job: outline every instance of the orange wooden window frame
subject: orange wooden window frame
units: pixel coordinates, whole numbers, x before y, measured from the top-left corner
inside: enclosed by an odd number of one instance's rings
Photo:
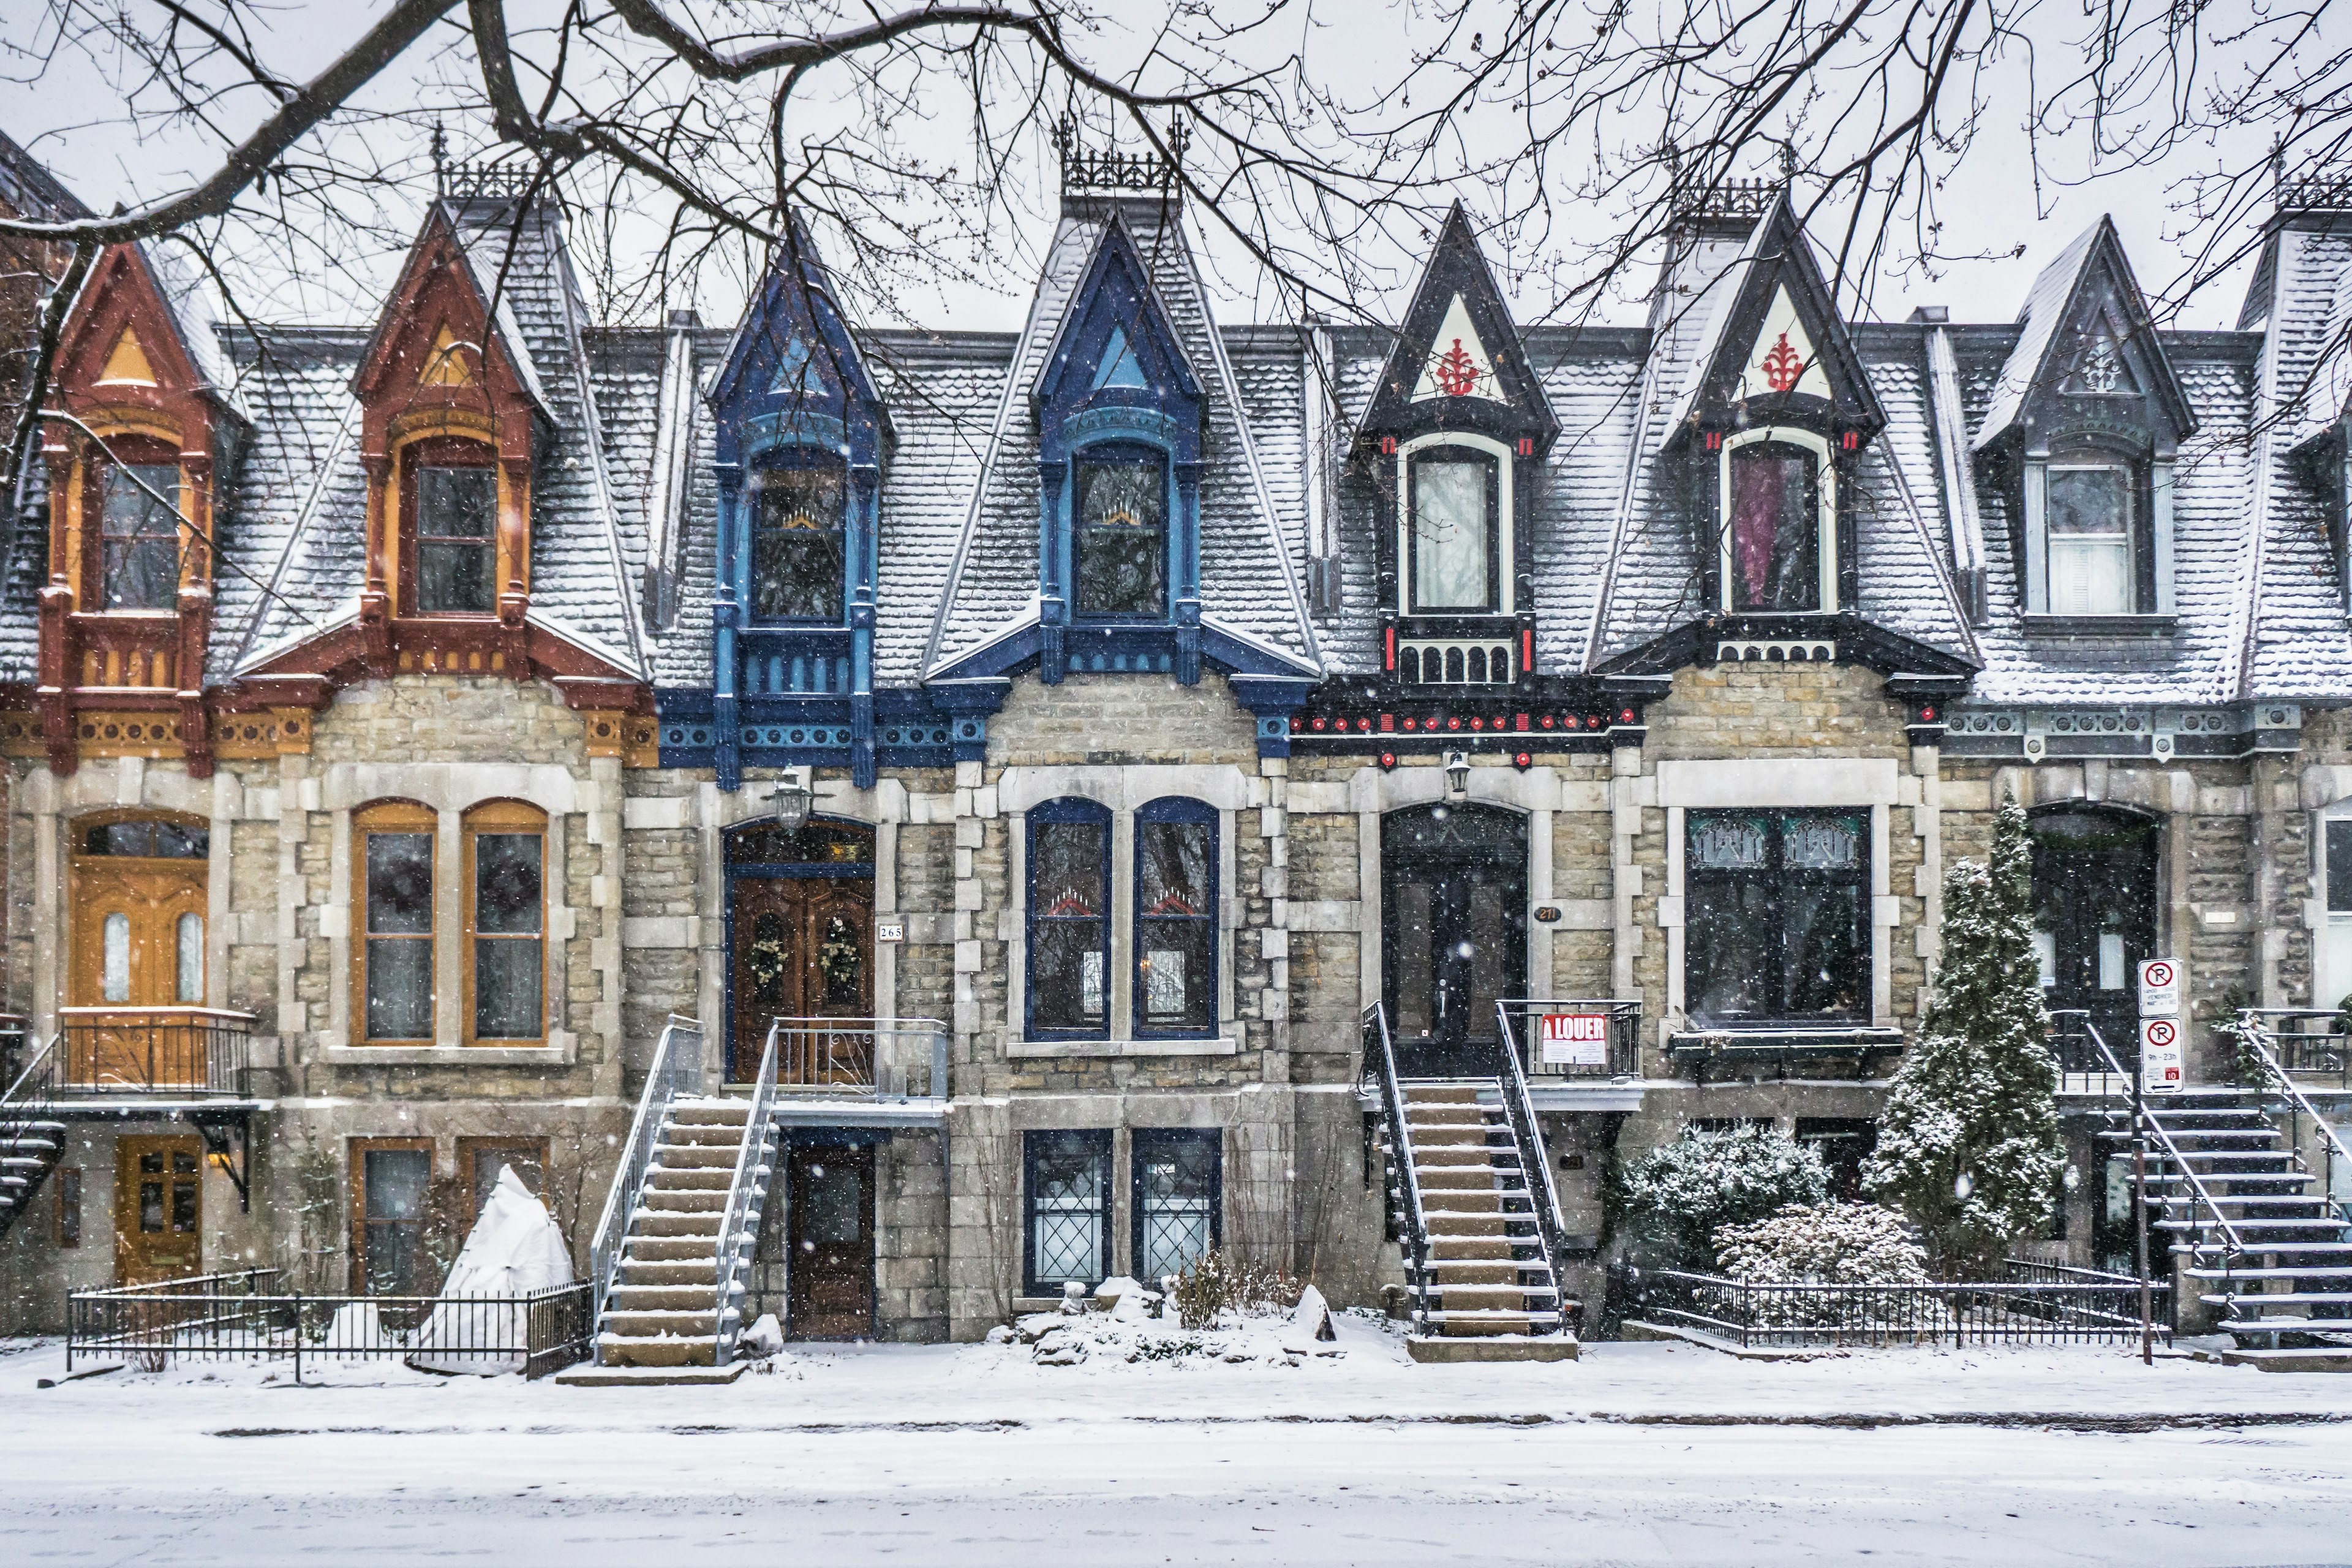
[[[547,960],[550,879],[555,873],[548,854],[548,816],[539,808],[516,801],[493,801],[470,807],[464,815],[461,864],[465,942],[463,960],[463,1037],[467,1045],[540,1045],[547,1039],[551,1012],[550,969]],[[536,836],[541,839],[541,881],[538,931],[532,934],[492,935],[477,931],[476,901],[478,890],[476,858],[477,839],[483,834]],[[483,1037],[476,1034],[476,959],[480,941],[531,942],[539,947],[541,991],[540,1034],[530,1037]]]
[[[432,922],[425,932],[391,936],[384,940],[422,941],[427,944],[428,955],[436,953],[438,939],[438,817],[432,809],[412,802],[394,801],[373,804],[353,814],[352,832],[352,1039],[360,1045],[408,1046],[431,1043],[434,1036],[374,1037],[368,1033],[368,907],[370,892],[365,840],[374,832],[425,834],[432,845]],[[437,1020],[437,986],[427,1014]],[[437,973],[437,960],[428,956],[427,975]]]
[[[349,1293],[354,1296],[367,1296],[367,1218],[365,1156],[369,1152],[419,1151],[427,1154],[425,1212],[419,1216],[420,1226],[430,1224],[431,1186],[436,1172],[434,1140],[426,1137],[373,1137],[351,1139],[348,1143],[349,1173],[348,1204],[350,1230],[349,1247]]]
[[[502,587],[499,562],[505,505],[496,449],[485,441],[467,437],[437,436],[414,440],[401,449],[399,477],[399,519],[396,554],[397,613],[404,617],[479,622],[495,618],[497,601]],[[489,554],[490,606],[483,611],[425,611],[420,606],[419,489],[417,471],[420,467],[485,468],[492,475],[493,500],[490,533],[482,542]]]
[[[549,1161],[550,1141],[543,1137],[484,1135],[457,1137],[457,1143],[459,1175],[467,1185],[470,1205],[469,1217],[478,1215],[487,1195],[478,1188],[475,1161],[478,1153],[502,1151],[509,1152],[509,1163],[515,1154],[525,1155],[539,1172],[541,1190],[536,1194],[544,1203],[550,1180]]]
[[[202,550],[191,551],[184,535],[189,531],[185,507],[186,477],[177,447],[157,437],[139,433],[108,436],[102,447],[94,441],[87,444],[81,468],[81,521],[75,605],[81,610],[122,615],[159,616],[177,614],[177,588],[190,580],[190,557]],[[106,479],[115,467],[170,467],[176,477],[173,502],[180,519],[173,530],[177,564],[173,604],[164,606],[108,611],[104,565],[104,515]]]

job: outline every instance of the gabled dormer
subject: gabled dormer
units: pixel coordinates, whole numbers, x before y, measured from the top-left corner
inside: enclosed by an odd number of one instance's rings
[[[878,499],[890,434],[888,417],[813,241],[796,221],[777,253],[708,394],[715,416],[720,521],[714,617],[716,765],[722,788],[737,787],[746,734],[780,717],[808,721],[837,717],[846,724],[819,726],[828,741],[841,731],[858,787],[870,787],[875,774],[873,660]]]
[[[2171,366],[2111,220],[2104,216],[2039,276],[2019,318],[2019,340],[2008,356],[1972,445],[1990,480],[2008,495],[2026,627],[2064,634],[2085,629],[2168,630],[2173,612],[2173,469],[2179,445],[2197,427],[2194,414]]]
[[[1852,609],[1859,593],[1852,481],[1856,457],[1886,423],[1813,251],[1783,190],[1725,273],[1674,410],[1660,458],[1668,482],[1682,481],[1704,582],[1703,601],[1717,616],[1769,617],[1831,615]]]
[[[427,623],[467,642],[501,630],[520,668],[521,633],[530,601],[533,467],[551,423],[548,403],[514,314],[511,279],[470,254],[446,203],[435,204],[403,269],[352,383],[362,419],[359,452],[367,480],[367,559],[359,616],[376,664],[389,659],[392,623]]]
[[[137,244],[103,251],[68,312],[56,362],[53,402],[65,416],[46,424],[50,508],[48,584],[42,593],[39,700],[51,766],[65,773],[75,765],[81,709],[133,711],[185,754],[198,777],[211,768],[203,689],[215,562],[215,494],[228,481],[249,429],[196,276],[177,259]]]
[[[1355,436],[1354,457],[1375,472],[1383,668],[1404,685],[1504,685],[1531,676],[1535,637],[1533,587],[1534,500],[1542,463],[1559,428],[1459,202],[1445,219]]]
[[[1201,622],[1199,518],[1202,426],[1202,385],[1124,219],[1114,207],[1101,230],[1029,393],[1039,432],[1041,679],[1052,684],[1063,677],[1068,627],[1173,627],[1176,676],[1188,685],[1199,678]]]

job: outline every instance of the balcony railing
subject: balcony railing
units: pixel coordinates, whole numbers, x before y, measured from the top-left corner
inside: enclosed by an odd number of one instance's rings
[[[253,1014],[200,1007],[83,1006],[61,1008],[58,1013],[62,1076],[58,1089],[67,1094],[243,1096],[247,1089]]]
[[[1641,1005],[1638,1000],[1601,999],[1507,999],[1496,1004],[1504,1033],[1532,1085],[1562,1080],[1639,1078]]]
[[[876,1020],[860,1018],[778,1017],[772,1021],[768,1039],[774,1051],[779,1090],[824,1089],[871,1094],[885,1098],[947,1098],[949,1094],[948,1035],[944,1023],[928,1019]]]

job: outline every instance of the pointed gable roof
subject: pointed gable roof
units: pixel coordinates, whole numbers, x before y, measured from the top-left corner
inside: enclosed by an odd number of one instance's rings
[[[1668,442],[1686,437],[1696,426],[1727,417],[1733,406],[1763,399],[1767,408],[1812,409],[1831,422],[1873,435],[1885,426],[1885,415],[1824,278],[1821,266],[1784,188],[1715,289],[1716,307],[1695,350],[1667,426]]]
[[[221,349],[218,322],[199,271],[163,247],[142,242],[110,247],[89,273],[71,310],[58,356],[61,383],[73,378],[79,366],[87,387],[140,386],[201,395],[244,424],[250,421],[237,391],[237,376]]]
[[[446,384],[448,353],[436,353],[446,320],[422,321],[417,312],[442,273],[453,275],[483,322],[482,353],[493,379],[504,374],[540,418],[550,418],[550,400],[515,312],[512,256],[529,243],[527,238],[509,247],[501,225],[475,222],[460,226],[460,213],[446,200],[437,200],[430,207],[352,378],[353,392],[364,403],[380,395],[403,365],[411,339],[422,334],[411,373],[421,384],[437,374]]]
[[[2019,316],[2020,338],[2004,363],[1973,445],[1979,450],[2029,421],[2028,402],[2034,393],[2064,386],[2068,391],[2151,395],[2171,426],[2176,440],[2195,431],[2196,417],[2173,370],[2110,217],[2104,215],[2039,275]]]
[[[1115,387],[1159,391],[1195,402],[1202,396],[1202,382],[1125,217],[1115,206],[1101,227],[1030,389],[1033,406],[1040,408],[1060,397]]]
[[[844,415],[845,401],[872,413],[887,426],[887,416],[853,331],[848,327],[827,268],[798,214],[790,217],[787,241],[772,256],[761,287],[734,333],[708,395],[714,406],[724,408],[774,395]]]
[[[1560,428],[1539,380],[1528,363],[1518,332],[1495,281],[1463,204],[1456,200],[1441,228],[1358,429],[1358,438],[1402,435],[1472,423],[1506,434],[1532,436],[1546,448]]]

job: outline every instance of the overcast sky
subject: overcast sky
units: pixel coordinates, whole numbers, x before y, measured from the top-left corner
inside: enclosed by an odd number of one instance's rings
[[[1954,263],[1931,278],[1912,267],[1879,282],[1869,313],[1898,321],[1921,302],[1948,305],[1956,320],[2012,320],[2036,271],[2102,213],[2113,215],[2145,288],[2164,292],[2184,266],[2174,187],[2179,176],[2245,147],[2190,148],[2165,169],[2098,174],[2060,156],[2045,160],[2075,183],[2033,183],[2022,129],[2023,76],[1989,78],[1979,92],[1988,108],[1976,146],[1943,195],[1948,242],[1990,253],[2023,248],[2021,258]],[[173,190],[215,158],[221,140],[190,126],[145,141],[124,121],[106,70],[69,56],[38,60],[46,38],[35,0],[12,0],[0,22],[0,68],[23,86],[0,97],[0,127],[33,150],[94,209],[148,199]],[[1367,96],[1395,78],[1426,19],[1411,0],[1350,0],[1346,7],[1292,0],[1299,26],[1280,46],[1305,51],[1312,69],[1346,97]],[[1029,167],[1034,214],[998,238],[1017,264],[992,267],[985,282],[926,289],[906,309],[927,324],[965,330],[1017,330],[1051,208],[1041,155]],[[399,259],[396,247],[373,246],[333,278],[301,261],[273,262],[267,247],[255,244],[249,267],[260,313],[285,319],[367,321]],[[286,0],[261,15],[260,53],[282,74],[299,79],[316,70],[359,30],[355,18],[381,7],[351,0]],[[440,101],[449,76],[470,68],[465,35],[447,26],[371,89],[362,107],[401,108]],[[1209,233],[1212,279],[1224,320],[1287,319],[1291,310],[1233,243]],[[2248,268],[2197,294],[2177,320],[2183,327],[2232,326]],[[381,139],[380,155],[415,155],[420,133],[412,126],[377,122],[344,131],[345,137]],[[1618,282],[1601,320],[1637,323],[1651,267]],[[730,320],[741,300],[728,279],[707,277],[697,300],[708,321]],[[1391,317],[1412,279],[1410,243],[1376,260],[1392,289]],[[261,111],[257,94],[226,104],[220,128],[240,133]],[[1096,35],[1101,56],[1112,58],[1135,46],[1114,22]],[[413,229],[422,188],[388,198],[402,226]],[[479,142],[482,132],[453,118],[453,140]],[[1573,214],[1565,227],[1610,222],[1607,213]],[[1517,300],[1526,318],[1543,313],[1548,298]],[[1752,172],[1773,169],[1773,150],[1759,146]],[[634,232],[625,215],[619,226],[625,268]],[[951,131],[958,104],[942,106]],[[1464,189],[1478,216],[1478,192]]]

